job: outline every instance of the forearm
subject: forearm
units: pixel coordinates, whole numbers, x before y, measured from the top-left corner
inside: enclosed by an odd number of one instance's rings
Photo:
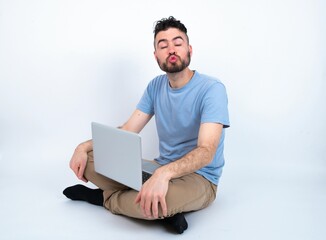
[[[147,114],[140,111],[141,110],[136,109],[126,123],[125,123],[121,126],[117,127],[119,128],[128,131],[139,133],[150,120],[152,116],[152,115]]]
[[[214,156],[216,148],[212,147],[201,147],[199,146],[190,152],[180,159],[163,166],[156,170],[157,173],[163,176],[169,180],[175,178],[183,176],[187,174],[192,173],[209,164],[212,160]]]

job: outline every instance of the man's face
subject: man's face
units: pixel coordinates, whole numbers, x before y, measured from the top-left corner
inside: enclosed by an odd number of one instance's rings
[[[154,44],[155,46],[155,50],[154,54],[160,68],[164,71],[168,73],[176,73],[181,71],[188,67],[190,63],[192,52],[192,47],[188,43],[187,37],[184,33],[179,30],[175,28],[170,28],[165,31],[160,31],[156,36]]]

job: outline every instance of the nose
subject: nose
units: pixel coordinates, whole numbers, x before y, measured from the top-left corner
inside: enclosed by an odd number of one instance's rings
[[[169,55],[175,55],[176,54],[175,49],[173,45],[171,46],[170,44],[168,51],[169,49]]]

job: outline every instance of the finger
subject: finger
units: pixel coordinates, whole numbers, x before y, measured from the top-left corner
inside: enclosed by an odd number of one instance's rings
[[[79,163],[79,166],[77,168],[77,174],[76,174],[78,178],[79,179],[87,183],[89,181],[84,177],[84,173],[86,166],[87,165]]]
[[[74,172],[77,177],[78,175],[78,169],[75,165],[72,160],[71,160],[69,165],[73,172]]]
[[[145,205],[144,200],[144,198],[142,196],[142,190],[140,190],[136,197],[134,202],[137,204],[139,204],[141,212],[144,217],[146,217],[144,209],[144,203]]]
[[[146,198],[143,197],[139,197],[141,198],[140,203],[140,208],[142,213],[144,217],[147,217],[145,210],[145,200],[144,199]]]
[[[153,216],[155,219],[158,218],[158,203],[157,199],[153,201],[152,204],[152,212]]]
[[[145,217],[144,206],[144,202],[141,200],[143,200],[142,195],[142,190],[140,190],[137,195],[134,201],[135,204],[139,204],[140,208],[141,211],[144,217]]]
[[[162,213],[165,218],[167,215],[167,206],[166,202],[165,197],[164,197],[160,199],[160,204],[162,209]]]
[[[83,176],[81,180],[86,183],[89,181]]]
[[[78,170],[78,174],[77,176],[81,181],[83,178],[85,167],[85,165],[80,164]]]
[[[152,210],[151,212],[152,203],[151,199],[146,199],[146,201],[144,205],[144,208],[146,217],[151,218],[152,216]]]

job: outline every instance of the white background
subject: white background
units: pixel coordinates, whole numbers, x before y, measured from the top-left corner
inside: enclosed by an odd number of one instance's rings
[[[189,219],[197,225],[190,228],[185,234],[196,237],[207,234],[207,228],[215,230],[216,236],[222,236],[226,239],[237,239],[241,236],[250,239],[291,239],[323,239],[326,233],[323,229],[326,219],[326,161],[326,93],[326,46],[326,3],[321,0],[258,0],[238,1],[216,0],[156,1],[142,0],[100,1],[72,0],[48,1],[0,0],[0,185],[1,233],[6,239],[47,238],[49,233],[56,238],[65,236],[71,239],[79,228],[72,211],[84,214],[82,218],[96,215],[89,205],[73,205],[60,194],[63,188],[77,182],[67,165],[75,147],[79,143],[90,138],[90,122],[96,121],[115,126],[122,124],[134,109],[148,82],[161,72],[153,56],[153,27],[156,20],[173,15],[186,25],[194,52],[190,68],[219,78],[226,86],[229,98],[229,107],[231,126],[227,131],[225,147],[226,165],[220,188],[220,198],[206,211],[189,215]],[[118,220],[151,233],[145,225],[138,225],[105,212],[104,216],[90,220],[93,225],[90,232],[81,233],[79,238],[90,236],[92,231],[111,235],[121,224],[108,229],[102,219]],[[157,154],[157,141],[154,120],[142,131],[144,158],[154,158]],[[128,233],[124,233],[116,237],[128,239]],[[213,224],[203,226],[202,218]],[[64,233],[55,229],[65,229]]]

